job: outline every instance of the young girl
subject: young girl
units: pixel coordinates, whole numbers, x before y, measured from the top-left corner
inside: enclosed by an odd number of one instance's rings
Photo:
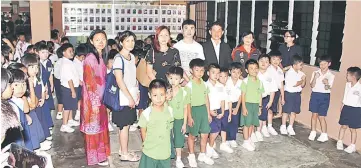
[[[76,114],[74,119],[78,121],[80,120],[80,109],[81,97],[83,81],[83,61],[88,53],[86,44],[81,44],[76,48],[75,53],[76,55],[73,61],[74,63],[79,76],[79,84],[80,84],[77,90],[78,110],[77,108]]]
[[[74,62],[70,60],[73,59],[74,55],[73,46],[69,43],[65,43],[58,49],[59,51],[58,56],[63,58],[60,69],[60,77],[61,89],[60,89],[62,97],[62,101],[64,106],[63,117],[63,122],[60,131],[70,133],[74,132],[73,128],[70,127],[74,126],[78,126],[81,124],[77,121],[73,120],[72,111],[77,110],[77,102],[76,92],[79,86],[79,81],[80,81],[75,64],[74,63]]]
[[[106,63],[107,70],[107,74],[109,74],[110,73],[113,66],[115,54],[116,56],[119,52],[117,50],[113,49],[111,50],[110,50],[108,55],[108,59]],[[111,120],[112,116],[111,118],[111,110],[107,108],[107,111],[109,120],[108,124],[108,128],[110,132],[114,131],[114,128],[112,127]]]

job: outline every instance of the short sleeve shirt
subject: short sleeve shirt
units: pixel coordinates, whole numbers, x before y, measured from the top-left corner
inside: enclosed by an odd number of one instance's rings
[[[275,77],[276,83],[278,87],[278,89],[281,89],[283,83],[285,76],[284,78],[284,73],[282,69],[278,66],[276,68],[272,65],[270,65],[268,69],[272,75],[273,76]]]
[[[191,81],[187,83],[186,87],[188,87],[190,91],[190,100],[191,106],[201,106],[206,104],[206,96],[209,94],[209,90],[204,81],[201,79],[200,78],[201,82],[202,83],[198,84],[192,79]]]
[[[222,101],[226,101],[227,96],[225,87],[220,83],[218,82],[214,85],[209,81],[207,81],[206,84],[209,90],[209,94],[210,110],[217,110],[221,108],[221,103]]]
[[[271,74],[270,69],[267,69],[265,73],[263,73],[259,72],[257,76],[262,83],[264,87],[264,94],[263,92],[262,97],[265,97],[269,95],[273,92],[277,92],[278,91],[278,87],[276,81],[275,76]]]
[[[361,84],[358,82],[353,86],[352,87],[351,82],[347,82],[345,88],[343,100],[343,104],[348,106],[357,107],[361,107]]]
[[[286,72],[285,79],[285,91],[292,93],[301,92],[302,90],[302,86],[293,87],[297,84],[297,82],[302,80],[302,78],[305,74],[301,71],[296,72],[292,67]]]
[[[147,54],[145,58],[147,63],[153,65],[153,70],[157,71],[156,72],[156,78],[166,80],[166,74],[171,66],[181,66],[181,62],[179,52],[177,49],[173,48],[170,47],[166,52],[157,52],[153,50],[155,49],[150,49]]]
[[[256,82],[248,77],[244,79],[242,84],[241,87],[242,92],[245,93],[245,102],[252,103],[260,103],[260,99],[263,92],[264,94],[264,90],[263,85],[259,79],[257,78]]]
[[[324,83],[323,85],[323,80],[326,79],[328,80],[328,84],[332,87],[334,81],[335,75],[332,74],[329,69],[325,74],[322,74],[321,70],[317,70],[319,71],[316,71],[312,74],[311,81],[313,80],[316,73],[318,72],[320,75],[316,80],[315,86],[312,89],[313,92],[324,93],[331,93],[331,89],[326,90],[325,87]]]
[[[75,63],[67,58],[63,58],[61,64],[60,73],[60,77],[61,85],[67,88],[70,88],[68,81],[72,80],[74,87],[78,87],[79,85],[79,75],[75,67]]]
[[[232,103],[234,102],[238,102],[239,98],[241,95],[241,90],[242,80],[238,79],[236,83],[237,84],[234,84],[232,79],[230,78],[229,77],[226,83],[226,88],[227,94],[229,98],[229,99]]]
[[[168,108],[168,106],[164,106],[163,111],[156,111],[151,107],[149,107],[143,111],[140,117],[139,123],[138,123],[141,128],[146,128],[146,137],[143,143],[143,153],[149,157],[156,160],[164,160],[169,158],[171,154],[171,147],[170,132],[173,127],[173,122],[174,120]]]
[[[190,103],[190,97],[189,88],[185,87],[181,88],[180,88],[177,94],[169,102],[170,108],[171,106],[173,110],[173,114],[175,119],[183,119],[184,117],[184,106]]]

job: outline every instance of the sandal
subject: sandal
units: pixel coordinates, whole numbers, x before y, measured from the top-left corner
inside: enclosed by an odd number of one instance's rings
[[[140,157],[134,153],[133,152],[129,152],[125,155],[120,155],[120,160],[123,162],[138,162],[140,159]]]

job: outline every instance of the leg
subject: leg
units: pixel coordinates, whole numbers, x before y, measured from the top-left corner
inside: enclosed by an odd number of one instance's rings
[[[250,128],[246,126],[243,126],[243,134],[244,140],[248,140],[250,136],[249,131]]]
[[[273,120],[273,111],[272,110],[268,110],[267,121],[268,121],[268,125],[272,126]]]
[[[208,134],[201,134],[201,138],[200,151],[201,153],[205,153],[206,151],[206,146],[208,138]]]
[[[257,131],[260,132],[261,132],[262,127],[264,123],[262,120],[259,120],[260,125],[257,127]]]
[[[69,114],[68,117],[69,115],[68,120],[73,120],[73,110],[69,110]]]
[[[58,104],[57,107],[58,112],[63,112],[63,104]]]
[[[327,133],[327,124],[325,118],[325,116],[319,116],[318,118],[320,122],[321,128],[322,133]]]
[[[339,132],[338,140],[343,140],[345,132],[348,127],[349,126],[343,125],[341,125]]]
[[[219,133],[210,133],[209,136],[210,134],[209,139],[209,143],[210,147],[213,147],[214,145],[214,143]]]
[[[124,155],[128,154],[128,144],[129,130],[129,126],[124,126],[123,129],[119,130],[119,138],[121,150],[121,154],[123,155],[124,153]]]
[[[78,107],[77,110],[80,110],[81,101],[79,99],[78,103]]]
[[[279,97],[278,106],[278,114],[276,115],[281,116],[282,116],[282,109],[283,111],[282,106],[281,96]]]
[[[290,121],[289,125],[292,126],[293,126],[296,116],[296,113],[292,112],[291,111]]]
[[[311,122],[311,129],[312,131],[316,131],[317,123],[317,118],[319,118],[318,113],[312,113]],[[321,125],[321,130],[322,128],[322,123]],[[320,122],[321,124],[321,121]]]
[[[288,117],[288,113],[283,113],[282,116],[282,125],[286,125],[286,124]]]
[[[227,132],[225,131],[221,131],[221,139],[222,143],[225,143],[227,139]]]
[[[252,124],[249,128],[249,132],[248,133],[249,137],[251,137],[251,134],[254,133],[254,126]]]
[[[176,148],[176,154],[177,158],[181,158],[181,156],[182,148]]]
[[[64,110],[63,113],[64,113],[63,116],[63,125],[67,125],[68,123],[69,115],[71,110]]]
[[[357,137],[357,133],[356,129],[352,128],[350,128],[351,134],[351,144],[356,144]]]
[[[190,133],[187,139],[188,139],[188,144],[189,152],[190,154],[194,154],[194,150],[195,136],[194,136],[191,134]]]

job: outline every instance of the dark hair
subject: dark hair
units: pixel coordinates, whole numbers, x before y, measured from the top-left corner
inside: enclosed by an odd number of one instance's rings
[[[104,35],[107,40],[107,36],[106,34],[103,30],[97,29],[91,32],[87,43],[89,47],[89,53],[93,53],[95,56],[99,64],[100,58],[98,57],[102,56],[102,57],[104,61],[105,64],[108,56],[108,49],[107,44],[104,44],[105,46],[103,50],[102,51],[101,55],[98,52],[94,46],[90,41],[93,40],[93,39],[95,35],[100,33]]]
[[[230,71],[234,69],[237,69],[242,70],[242,64],[239,62],[232,62],[229,67],[229,69]]]
[[[204,69],[205,65],[205,61],[201,59],[197,58],[192,60],[191,60],[189,64],[189,66],[192,70],[194,67],[203,67]]]
[[[358,81],[361,77],[361,69],[360,68],[355,66],[356,67],[350,67],[347,69],[347,73],[348,73],[353,76],[355,76],[356,80]]]
[[[47,45],[49,53],[49,54],[54,52],[55,46],[54,42],[51,41],[47,41],[46,45]]]
[[[21,63],[25,65],[25,67],[29,68],[28,67],[30,66],[39,65],[39,61],[36,54],[28,53],[24,55],[21,59]]]
[[[114,58],[119,52],[117,50],[113,49],[111,49],[108,54],[108,59],[106,61],[106,66],[108,64],[109,60],[115,59]]]
[[[9,56],[11,52],[11,48],[7,45],[2,45],[1,48],[1,53],[3,57],[4,55],[5,60],[10,61],[9,58]]]
[[[69,38],[65,37],[62,37],[61,39],[61,43],[65,43],[63,42],[67,41],[69,42]]]
[[[119,39],[120,43],[123,43],[125,39],[132,36],[134,39],[135,42],[136,40],[136,36],[133,32],[126,30],[128,31],[125,31],[119,34]],[[123,46],[121,45],[119,45],[121,51],[123,48]]]
[[[24,36],[25,36],[25,32],[22,31],[17,33],[17,37]]]
[[[172,75],[170,74],[181,76],[179,77],[183,78],[183,76],[184,71],[181,67],[173,66],[171,67],[170,67],[167,73],[168,75]]]
[[[36,51],[38,52],[42,50],[48,50],[48,45],[47,47],[46,43],[38,43],[40,44],[36,45]]]
[[[15,63],[8,64],[10,65],[6,68],[11,71],[12,70],[16,69],[20,70],[22,68],[26,68],[26,66],[24,64],[15,62]]]
[[[85,57],[88,53],[88,49],[87,44],[83,43],[84,44],[80,44],[76,47],[75,51],[75,55],[79,56],[84,55]]]
[[[11,74],[13,78],[13,83],[21,83],[26,82],[27,78],[27,76],[22,70],[18,69],[12,69],[14,70],[10,70]]]
[[[222,25],[220,21],[215,21],[211,23],[209,27],[209,31],[210,30],[214,27],[212,26],[220,26],[223,32],[224,28],[224,26]]]
[[[178,42],[175,40],[171,40],[171,44],[174,44]]]
[[[154,79],[149,85],[149,92],[151,92],[151,90],[160,88],[164,88],[165,92],[167,89],[167,85],[165,81],[161,79]]]
[[[258,57],[258,61],[263,58],[267,58],[270,62],[270,56],[267,54],[263,53]]]
[[[287,32],[291,35],[290,36],[294,38],[293,43],[296,43],[296,36],[297,36],[295,32],[296,31],[291,30],[287,30],[284,34],[288,33]]]
[[[321,56],[318,58],[318,60],[319,64],[320,62],[324,61],[328,63],[331,63],[332,60],[330,56],[325,55]]]
[[[255,37],[253,32],[251,31],[246,31],[241,34],[241,39],[240,37],[241,42],[240,43],[237,47],[244,45],[244,43],[243,39],[245,36],[252,35],[252,37],[254,40],[251,45],[253,48],[256,48],[255,41]]]
[[[182,40],[183,40],[184,37],[182,33],[179,33],[176,38],[176,39],[178,42]]]
[[[139,49],[144,50],[145,42],[141,40],[136,40],[135,43],[134,50],[138,50]]]
[[[208,67],[208,70],[211,70],[212,68],[219,69],[220,71],[221,68],[219,64],[215,63],[211,63]]]
[[[187,19],[183,21],[182,25],[182,29],[183,29],[185,25],[194,25],[195,28],[196,26],[196,24],[194,20],[190,19]]]
[[[66,43],[62,45],[57,49],[56,55],[57,53],[58,58],[62,58],[64,56],[63,52],[67,50],[69,48],[73,48],[73,45],[70,43]]]
[[[54,30],[52,30],[51,33],[51,39],[53,40],[57,40],[58,38],[58,32]]]
[[[32,36],[30,35],[26,35],[25,37],[25,41],[30,43],[31,39],[32,41]]]
[[[245,68],[248,69],[249,65],[257,65],[258,68],[258,62],[257,61],[253,59],[248,59],[250,60],[247,60],[245,64]]]
[[[225,67],[221,67],[220,69],[220,73],[227,73],[229,76],[229,70]]]
[[[298,55],[294,55],[293,58],[293,63],[294,65],[299,63],[303,62],[303,58],[302,57]]]
[[[271,57],[279,57],[281,60],[282,56],[282,55],[280,51],[276,50],[273,50],[271,51],[267,54]]]
[[[13,82],[13,79],[11,74],[10,71],[4,68],[1,68],[1,93],[3,93],[7,87],[8,85],[9,84]]]
[[[145,56],[147,52],[145,51],[142,50],[144,49],[133,49],[131,52],[133,55],[138,57],[139,58],[145,58]]]
[[[34,45],[30,45],[27,47],[27,51],[35,49],[35,46]]]
[[[107,42],[108,47],[109,46],[113,46],[111,45],[117,44],[115,40],[113,39],[108,39]]]
[[[169,34],[169,39],[171,34],[169,28],[166,26],[163,25],[161,26],[156,29],[156,33],[153,44],[155,46],[153,47],[156,52],[159,52],[160,50],[160,46],[159,42],[158,37],[161,31],[165,30],[165,29],[167,30]],[[171,41],[170,38],[167,44],[168,47],[171,47]]]

